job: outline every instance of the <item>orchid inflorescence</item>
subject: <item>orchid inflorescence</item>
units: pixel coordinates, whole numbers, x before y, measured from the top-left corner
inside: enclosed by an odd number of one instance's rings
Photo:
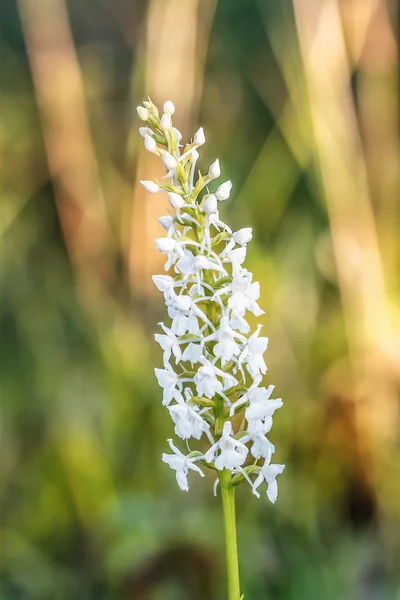
[[[146,149],[161,158],[169,182],[140,181],[149,193],[168,191],[168,201],[175,213],[160,217],[159,222],[167,234],[156,240],[157,249],[166,256],[165,270],[171,273],[153,276],[154,283],[163,294],[171,322],[170,326],[160,323],[162,331],[154,336],[163,351],[164,368],[155,368],[157,380],[163,391],[163,403],[167,408],[174,423],[176,436],[186,441],[187,454],[178,449],[172,440],[168,440],[172,453],[163,455],[163,459],[176,473],[177,482],[182,490],[188,491],[188,470],[204,475],[199,465],[219,471],[230,470],[233,486],[246,478],[257,498],[259,486],[266,481],[268,499],[274,503],[278,493],[276,477],[283,472],[284,465],[270,463],[275,448],[265,435],[271,430],[273,413],[282,406],[282,399],[270,399],[275,386],[261,387],[261,380],[267,369],[263,356],[269,339],[260,336],[261,324],[252,334],[245,317],[247,310],[259,317],[263,312],[257,303],[260,293],[259,285],[248,270],[242,266],[246,257],[247,245],[252,239],[252,228],[242,228],[234,233],[219,217],[218,204],[230,197],[232,182],[226,181],[210,194],[208,186],[221,175],[219,160],[214,160],[206,175],[195,177],[198,149],[206,142],[202,127],[196,132],[191,143],[181,146],[182,134],[171,124],[175,107],[171,101],[165,102],[162,117],[150,99],[137,108],[139,117],[147,124],[139,129]],[[210,446],[205,453],[190,448],[190,439],[199,440],[204,437]]]

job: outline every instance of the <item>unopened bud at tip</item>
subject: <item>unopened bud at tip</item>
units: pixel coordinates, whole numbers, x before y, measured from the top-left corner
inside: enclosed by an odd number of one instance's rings
[[[171,115],[174,114],[175,110],[175,107],[172,101],[166,101],[164,104],[163,111],[164,109],[164,113],[171,114]]]

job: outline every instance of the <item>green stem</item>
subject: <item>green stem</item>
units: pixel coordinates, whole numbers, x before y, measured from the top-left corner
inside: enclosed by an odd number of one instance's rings
[[[221,490],[224,524],[226,552],[227,575],[228,587],[228,596],[229,600],[241,600],[240,594],[239,573],[236,529],[235,506],[235,487],[231,484],[232,474],[226,469],[219,472],[219,478]]]

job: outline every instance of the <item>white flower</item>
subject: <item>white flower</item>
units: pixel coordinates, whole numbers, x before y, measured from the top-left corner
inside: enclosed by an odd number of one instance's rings
[[[222,229],[230,233],[232,233],[230,228],[222,221],[219,218],[219,214],[217,210],[217,213],[213,214],[209,216],[209,223],[219,230]]]
[[[210,364],[203,364],[198,370],[194,378],[194,382],[196,386],[197,391],[200,396],[205,396],[208,398],[212,398],[216,394],[221,394],[223,391],[223,384],[216,376],[216,372],[214,367]]]
[[[205,256],[203,255],[194,255],[190,250],[185,250],[183,256],[178,261],[176,265],[177,271],[187,276],[194,275],[201,270],[206,270],[210,269],[218,271],[223,271],[223,268],[219,265]]]
[[[165,113],[162,117],[160,121],[160,126],[163,131],[167,131],[171,129],[172,125],[171,115],[169,113]]]
[[[266,458],[275,451],[275,447],[265,436],[265,430],[260,433],[251,433],[247,436],[246,441],[251,440],[253,444],[250,451],[252,456],[257,459],[262,458]]]
[[[200,362],[200,360],[203,355],[203,347],[198,343],[194,343],[190,342],[182,354],[182,362],[189,361],[192,365],[196,363]]]
[[[172,127],[172,132],[175,138],[178,143],[181,141],[182,137],[182,135],[180,131],[174,127]]]
[[[233,250],[228,253],[228,258],[232,264],[232,273],[233,277],[242,272],[242,265],[246,257],[246,248],[245,246],[238,248]]]
[[[217,214],[218,211],[217,206],[217,200],[215,195],[214,194],[210,194],[202,204],[202,211],[208,215],[213,214]]]
[[[158,148],[154,138],[147,134],[144,137],[144,141],[145,149],[150,152],[158,156]]]
[[[176,241],[172,238],[165,237],[163,238],[159,238],[155,240],[156,245],[159,252],[164,253],[169,253],[174,251],[177,245]]]
[[[270,396],[275,386],[271,385],[267,388],[256,388],[250,389],[246,395],[249,401],[249,405],[245,414],[247,421],[256,421],[271,418],[276,410],[280,408],[283,404],[282,399],[270,400]],[[269,432],[270,426],[268,430]]]
[[[238,356],[241,350],[234,338],[238,339],[242,341],[246,341],[246,338],[242,335],[234,331],[230,326],[228,316],[224,316],[221,320],[218,332],[212,334],[204,339],[204,342],[214,340],[218,340],[214,348],[214,355],[221,358],[226,362],[230,361],[234,356]]]
[[[205,396],[211,398],[216,394],[223,395],[224,390],[237,384],[237,380],[231,375],[218,368],[205,358],[201,359],[202,365],[198,370],[194,378],[194,382],[196,386],[198,394],[201,396]],[[221,381],[216,377],[219,377],[223,380]]]
[[[139,130],[139,132],[142,138],[145,138],[146,135],[148,135],[152,136],[153,134],[152,130],[148,127],[140,127]]]
[[[245,462],[248,452],[247,447],[241,442],[232,437],[232,425],[230,421],[224,423],[222,435],[220,439],[209,449],[205,455],[206,462],[211,462],[213,461],[218,450],[220,450],[220,454],[215,460],[214,464],[218,470],[222,470],[225,468],[231,470],[241,466]]]
[[[233,233],[233,237],[235,242],[238,244],[242,246],[248,244],[252,239],[252,228],[247,227],[249,228],[243,228]]]
[[[198,146],[200,146],[204,144],[206,140],[205,141],[205,136],[204,131],[202,127],[200,127],[196,132],[193,139],[195,144]]]
[[[178,376],[168,364],[168,368],[162,369],[156,368],[155,373],[159,384],[163,389],[163,405],[168,406],[173,399],[180,396],[180,393],[184,382],[180,381]]]
[[[145,108],[141,106],[138,106],[137,109],[137,113],[140,119],[144,121],[148,121],[149,117],[149,111]]]
[[[172,101],[166,101],[163,107],[164,113],[171,114],[171,115],[174,114],[175,110],[175,107]]]
[[[170,215],[166,215],[158,218],[158,221],[167,232],[172,233],[173,231],[173,219]]]
[[[152,279],[154,283],[159,290],[160,291],[167,294],[167,298],[168,297],[170,296],[170,292],[173,291],[174,287],[174,281],[172,277],[168,275],[154,275],[153,274]]]
[[[239,331],[243,334],[247,334],[250,330],[250,326],[244,318],[234,310],[232,308],[230,315],[230,323],[232,328]]]
[[[268,338],[264,337],[258,337],[260,331],[262,326],[260,324],[248,340],[247,346],[244,350],[239,360],[242,362],[246,358],[247,369],[252,377],[257,377],[259,373],[266,374],[267,368],[263,356],[267,348],[268,342]]]
[[[200,331],[197,316],[191,311],[192,305],[192,299],[187,295],[180,296],[174,295],[167,304],[168,308],[168,314],[173,320],[171,328],[173,332],[180,336],[184,335],[187,332],[194,335],[198,335]]]
[[[213,180],[219,177],[221,173],[220,165],[218,159],[217,159],[209,166],[208,177],[209,179]]]
[[[173,102],[166,101],[161,119],[155,105],[150,100],[138,108],[138,114],[147,121],[147,126],[139,128],[147,150],[161,158],[168,182],[162,185],[149,181],[141,182],[148,192],[168,191],[168,200],[173,213],[160,217],[159,222],[166,232],[166,237],[156,239],[156,247],[166,258],[164,267],[168,274],[152,276],[154,283],[163,294],[169,319],[168,324],[160,323],[163,332],[154,335],[163,350],[164,369],[154,369],[166,405],[175,427],[175,434],[183,440],[209,440],[209,445],[205,455],[195,450],[186,456],[169,441],[173,454],[163,454],[163,460],[175,470],[178,483],[182,490],[188,490],[187,474],[190,469],[204,475],[195,461],[212,463],[211,468],[220,471],[228,468],[238,484],[243,477],[249,482],[255,495],[259,497],[257,489],[265,480],[269,499],[275,502],[277,495],[276,476],[283,471],[283,465],[271,465],[271,457],[275,449],[267,436],[272,428],[274,412],[282,406],[282,399],[271,399],[273,387],[263,388],[261,382],[267,368],[263,355],[267,348],[268,338],[260,336],[261,324],[251,335],[247,315],[248,310],[258,317],[264,313],[257,304],[260,294],[259,285],[248,270],[243,267],[247,251],[247,245],[252,239],[252,228],[244,227],[234,232],[220,219],[217,202],[228,200],[232,189],[232,181],[224,181],[215,191],[207,189],[222,173],[217,159],[210,166],[206,176],[196,175],[196,165],[199,155],[197,149],[205,143],[204,130],[200,128],[181,153],[182,134],[172,126]],[[266,461],[261,468],[256,462],[262,458]],[[242,418],[234,419],[236,413],[242,413]]]
[[[168,258],[167,262],[164,266],[165,270],[169,270],[170,267],[175,264],[178,259],[184,255],[184,251],[180,244],[174,238],[169,237],[157,238],[155,241],[158,251],[163,254],[167,254]]]
[[[140,182],[146,190],[149,193],[153,194],[162,191],[162,189],[159,185],[152,181],[144,180],[140,180]]]
[[[215,193],[216,198],[220,201],[223,201],[228,199],[230,195],[232,187],[232,182],[229,180],[220,185]]]
[[[176,471],[176,478],[179,486],[182,491],[188,491],[188,486],[187,475],[190,470],[196,471],[204,478],[204,474],[198,466],[193,463],[199,457],[189,458],[182,453],[173,443],[170,438],[168,442],[174,454],[169,454],[163,453],[162,458],[163,461]]]
[[[197,407],[193,407],[182,402],[168,407],[171,417],[175,425],[175,433],[182,439],[188,439],[193,438],[199,440],[204,432],[208,431],[209,425],[198,413]]]
[[[168,195],[168,200],[172,208],[178,209],[182,208],[185,204],[183,197],[178,194],[173,192],[169,192]]]
[[[277,498],[278,493],[278,489],[276,479],[278,475],[283,473],[285,466],[280,464],[270,464],[271,454],[266,461],[261,469],[257,478],[254,482],[253,487],[253,493],[255,493],[259,486],[265,481],[267,484],[267,496],[269,500],[273,503],[275,503]]]
[[[246,270],[244,269],[234,277],[231,286],[231,290],[232,294],[228,302],[229,307],[237,312],[239,316],[244,316],[246,311],[249,310],[259,317],[263,312],[258,306],[256,302],[258,299],[260,294],[260,290],[258,282],[252,283],[252,275]]]
[[[162,151],[162,161],[166,170],[169,171],[176,169],[177,165],[177,161],[173,155],[166,151]]]
[[[165,326],[162,322],[160,325],[165,333],[166,334],[155,334],[155,340],[159,343],[161,347],[164,351],[164,366],[167,367],[172,352],[174,356],[177,365],[182,356],[182,351],[179,344],[179,339],[173,331]]]

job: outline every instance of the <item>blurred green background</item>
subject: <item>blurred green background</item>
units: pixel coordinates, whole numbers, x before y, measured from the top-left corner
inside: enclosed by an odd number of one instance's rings
[[[137,181],[161,176],[159,163],[144,155],[135,108],[148,94],[158,105],[171,98],[176,105],[176,123],[188,139],[201,124],[209,141],[202,152],[203,170],[218,156],[226,179],[234,180],[234,193],[221,215],[234,227],[252,226],[255,234],[246,265],[261,283],[264,332],[270,337],[267,381],[286,402],[276,418],[272,438],[277,448],[276,460],[287,464],[276,506],[255,498],[244,484],[238,491],[238,526],[242,587],[246,600],[400,600],[400,489],[399,414],[400,336],[399,69],[398,2],[391,0],[1,0],[0,15],[0,600],[140,600],[221,599],[226,596],[220,500],[212,495],[213,478],[194,480],[188,495],[179,491],[173,474],[160,458],[173,429],[152,371],[162,360],[152,336],[164,314],[162,299],[150,279],[163,268],[152,241],[162,233],[156,218],[166,211],[166,199],[147,195]]]

